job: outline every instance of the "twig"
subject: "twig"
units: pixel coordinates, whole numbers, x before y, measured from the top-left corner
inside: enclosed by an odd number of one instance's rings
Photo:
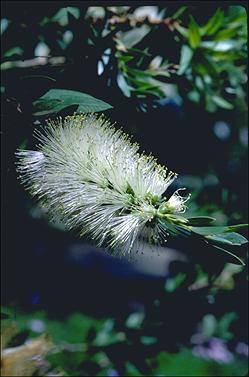
[[[36,68],[42,66],[48,65],[55,66],[60,66],[66,63],[66,58],[62,56],[57,56],[59,57],[37,57],[30,59],[27,60],[7,61],[1,64],[1,70],[7,70],[17,68]]]

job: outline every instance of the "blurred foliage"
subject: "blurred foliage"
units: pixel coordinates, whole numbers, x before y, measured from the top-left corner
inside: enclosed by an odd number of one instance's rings
[[[203,102],[207,111],[215,111],[218,106],[225,109],[232,109],[233,107],[231,100],[238,98],[245,98],[245,93],[243,87],[247,80],[245,69],[245,59],[247,56],[247,16],[246,9],[242,7],[230,6],[226,12],[218,8],[213,16],[211,16],[205,25],[198,25],[194,18],[190,15],[190,21],[187,28],[179,27],[179,31],[185,39],[187,43],[182,47],[181,54],[180,67],[178,73],[182,75],[185,73],[187,78],[192,84],[192,89],[188,94],[188,98],[198,103]]]
[[[119,323],[112,318],[96,319],[76,312],[63,320],[49,319],[45,312],[38,312],[27,314],[18,311],[16,321],[11,320],[10,308],[3,308],[2,311],[10,315],[9,319],[2,320],[4,327],[8,329],[15,324],[15,330],[8,339],[2,354],[2,372],[6,371],[7,375],[27,375],[48,376],[93,376],[143,376],[147,375],[156,376],[164,375],[177,376],[215,376],[242,376],[247,372],[246,356],[235,351],[231,352],[231,344],[227,344],[231,335],[229,331],[231,324],[236,318],[235,313],[227,313],[217,320],[210,314],[205,315],[201,323],[199,332],[192,337],[191,345],[187,347],[179,344],[179,352],[166,352],[159,342],[159,337],[156,332],[150,329],[144,315],[138,312],[131,313],[124,322]],[[28,351],[33,358],[29,361]],[[200,353],[200,349],[205,352]]]
[[[35,17],[36,26],[33,35],[27,38],[27,31],[34,26],[27,10],[22,21],[9,11],[1,21],[1,29],[3,45],[1,70],[4,72],[15,69],[36,68],[50,66],[54,67],[53,75],[25,75],[22,80],[36,80],[56,81],[56,70],[61,71],[81,62],[83,71],[88,74],[97,74],[107,86],[117,86],[125,97],[130,97],[134,99],[174,97],[181,101],[192,101],[203,107],[208,111],[213,112],[219,107],[230,110],[237,101],[245,103],[247,42],[247,15],[245,7],[233,5],[220,8],[210,7],[204,17],[199,15],[196,7],[166,7],[156,6],[98,7],[71,6],[56,8],[55,2],[46,15],[38,12]],[[14,30],[21,34],[18,42],[11,37]],[[9,91],[3,81],[2,91]]]
[[[1,307],[1,316],[2,372],[7,371],[11,375],[24,375],[52,376],[159,376],[163,375],[178,376],[239,376],[246,375],[248,368],[248,345],[246,341],[246,328],[240,329],[244,307],[233,311],[226,304],[221,308],[215,308],[214,303],[222,300],[222,296],[228,292],[227,300],[232,301],[238,296],[238,279],[243,267],[227,264],[212,286],[208,284],[208,275],[198,267],[195,278],[189,273],[172,273],[165,281],[163,289],[143,307],[138,308],[118,317],[112,316],[93,316],[75,312],[68,315],[52,315],[43,310],[25,312],[18,306]],[[180,310],[177,301],[181,302],[184,311]],[[236,290],[234,280],[237,280]],[[205,305],[205,295],[208,299]]]

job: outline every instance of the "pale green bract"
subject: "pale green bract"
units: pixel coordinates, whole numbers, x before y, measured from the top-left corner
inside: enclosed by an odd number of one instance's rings
[[[165,243],[170,232],[162,223],[161,219],[168,215],[170,220],[176,215],[184,212],[189,195],[185,197],[181,196],[178,189],[169,199],[164,196],[166,191],[177,175],[157,163],[154,157],[139,153],[139,144],[131,142],[130,137],[121,130],[116,128],[103,116],[98,117],[94,114],[69,116],[64,119],[59,118],[55,121],[48,121],[47,127],[42,131],[36,131],[35,136],[39,141],[36,151],[17,151],[18,162],[17,169],[21,181],[33,196],[37,197],[48,212],[53,221],[61,220],[69,229],[79,229],[81,236],[88,235],[100,246],[104,246],[120,254],[130,253],[140,238],[159,244]],[[177,221],[181,222],[181,216]]]

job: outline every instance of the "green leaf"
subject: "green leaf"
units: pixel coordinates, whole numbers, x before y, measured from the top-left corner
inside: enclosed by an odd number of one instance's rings
[[[145,345],[150,345],[154,344],[158,342],[157,338],[153,336],[141,336],[140,339],[141,343]]]
[[[187,6],[181,6],[171,17],[172,19],[176,19],[180,17],[185,11],[187,8]]]
[[[143,50],[138,48],[133,47],[129,49],[131,52],[140,53],[138,54],[145,56],[150,57],[153,55],[147,51],[149,51],[149,48],[148,47]]]
[[[248,229],[248,226],[249,224],[237,224],[235,225],[230,225],[229,227],[230,231],[237,231],[241,229]]]
[[[198,102],[200,101],[200,93],[198,91],[194,90],[190,91],[187,95],[190,100],[197,103]]]
[[[217,106],[212,100],[212,98],[210,94],[205,93],[205,108],[207,112],[212,112],[210,113],[217,111]]]
[[[80,15],[80,11],[79,8],[69,6],[67,7],[66,7],[59,9],[59,11],[53,16],[52,21],[58,22],[61,26],[66,26],[69,22],[69,15],[71,15],[75,17],[73,18],[79,19]]]
[[[125,375],[128,376],[135,376],[139,377],[144,375],[139,371],[139,370],[137,366],[136,367],[134,360],[133,363],[129,361],[126,361],[125,364],[125,368],[126,372]]]
[[[170,235],[175,236],[180,234],[184,236],[190,236],[191,234],[191,227],[185,226],[182,225],[182,226],[174,224],[173,225],[170,221],[166,221],[168,220],[164,218],[163,219],[159,219],[159,222],[160,224]]]
[[[208,239],[222,244],[236,245],[239,246],[248,242],[247,239],[243,236],[235,232],[230,232],[232,233],[223,233],[215,235],[211,235],[205,237]]]
[[[24,52],[24,51],[21,47],[17,46],[15,47],[13,47],[6,51],[3,55],[4,57],[8,57],[9,59],[9,57],[18,56],[22,56]]]
[[[144,319],[145,316],[144,313],[138,312],[133,312],[135,313],[130,314],[125,323],[126,327],[134,329],[140,328]]]
[[[188,29],[184,27],[183,28],[180,24],[176,24],[175,29],[176,27],[176,29],[183,37],[188,38]]]
[[[153,77],[158,77],[158,76],[162,78],[165,77],[169,77],[171,76],[169,72],[168,72],[166,68],[165,69],[161,68],[160,69],[152,70],[146,70],[145,72],[149,75]]]
[[[202,323],[202,331],[203,335],[206,339],[209,338],[214,335],[215,331],[217,327],[217,321],[214,315],[210,314],[206,314],[203,318]]]
[[[228,226],[224,227],[220,226],[212,227],[213,226],[205,227],[192,227],[188,227],[195,233],[199,235],[204,236],[204,240],[214,248],[218,250],[226,253],[228,258],[228,262],[238,264],[238,263],[244,265],[243,260],[229,250],[224,249],[224,248],[219,246],[219,244],[223,245],[236,246],[240,246],[248,241],[241,235],[233,232],[233,226]]]
[[[218,83],[220,78],[217,65],[206,55],[203,54],[198,62],[194,67],[194,70],[201,76],[207,75],[212,76]]]
[[[142,39],[151,31],[149,30],[151,30],[149,26],[144,24],[140,27],[134,28],[126,32],[122,32],[121,34],[120,41],[124,44],[126,48],[130,48],[133,47],[143,40]]]
[[[204,226],[213,223],[216,219],[211,217],[205,216],[197,216],[195,217],[190,217],[186,219],[190,222],[188,222],[188,225],[195,226]]]
[[[189,226],[189,230],[190,229],[195,233],[206,236],[213,235],[215,235],[225,233],[229,233],[234,232],[241,229],[249,227],[248,226],[248,224],[237,224],[239,225],[220,226],[209,226],[203,227]]]
[[[150,69],[144,70],[132,68],[128,68],[127,66],[128,73],[134,75],[135,77],[138,76],[148,78],[156,76],[163,76],[170,77],[170,76],[169,72],[165,69],[161,68],[157,69]]]
[[[64,106],[62,104],[60,100],[52,100],[52,99],[49,101],[45,100],[44,101],[42,97],[40,99],[34,102],[33,103],[36,109],[36,111],[33,115],[41,116],[44,115],[49,114],[56,113],[62,110],[63,110]]]
[[[155,96],[162,97],[164,93],[163,92],[158,84],[150,83],[149,81],[143,80],[138,80],[131,77],[129,77],[129,79],[132,83],[136,84],[134,86],[136,93],[140,93],[145,95],[151,94]]]
[[[189,46],[185,45],[183,45],[181,51],[180,63],[179,64],[180,66],[178,71],[178,75],[182,75],[186,70],[189,66],[193,56],[193,51]]]
[[[226,29],[219,31],[215,37],[215,41],[221,41],[225,40],[230,39],[237,36],[238,34],[238,27],[230,29]]]
[[[222,248],[219,246],[212,244],[211,245],[212,247],[227,254],[229,264],[230,263],[238,264],[243,265],[245,265],[244,261],[236,255],[230,251],[226,250],[227,249]]]
[[[238,315],[234,312],[230,312],[228,313],[227,313],[221,318],[217,324],[217,330],[216,330],[218,334],[222,339],[229,340],[233,338],[233,335],[231,331],[229,331],[229,329],[233,321],[235,321],[238,317]]]
[[[190,21],[188,29],[188,36],[191,47],[195,49],[196,48],[200,45],[201,39],[201,37],[199,27],[195,20],[194,19],[192,15],[190,15]]]
[[[118,60],[123,62],[124,63],[128,62],[134,59],[134,56],[127,55],[123,55],[119,53],[118,55],[117,53],[117,56]]]
[[[207,23],[203,29],[202,27],[203,34],[211,35],[215,34],[217,30],[221,27],[223,20],[224,16],[224,12],[220,9],[217,9],[217,10],[213,16],[211,17]]]
[[[206,236],[212,235],[219,234],[227,232],[231,232],[230,227],[228,226],[212,226],[200,227],[190,226],[189,228],[195,233]]]
[[[45,115],[53,113],[57,113],[65,108],[74,105],[78,105],[76,113],[82,113],[97,112],[106,110],[112,108],[110,104],[95,98],[85,93],[80,92],[76,91],[61,89],[51,89],[39,99],[33,102],[33,104],[37,111],[33,114],[38,116]]]
[[[165,290],[168,292],[173,292],[183,284],[185,280],[187,275],[186,273],[178,273],[175,277],[167,279],[165,285]]]
[[[135,78],[137,76],[144,77],[148,78],[150,76],[150,72],[148,70],[144,70],[138,69],[127,67],[128,74],[132,74]]]
[[[129,85],[128,85],[127,81],[125,79],[123,74],[121,73],[120,72],[117,76],[117,83],[119,87],[122,91],[123,93],[126,97],[130,97],[131,95],[131,91],[134,89]]]
[[[212,97],[212,101],[218,106],[224,109],[230,110],[233,109],[233,105],[227,101],[223,98],[216,95],[215,95],[213,96]]]

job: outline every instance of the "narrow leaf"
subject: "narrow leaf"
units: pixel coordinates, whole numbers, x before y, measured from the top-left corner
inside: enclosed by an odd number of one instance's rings
[[[131,96],[131,92],[133,88],[130,86],[128,84],[124,77],[125,76],[121,73],[120,72],[117,76],[117,83],[119,87],[122,91],[123,93],[126,97],[130,97]]]
[[[211,217],[205,216],[197,216],[195,217],[191,217],[187,218],[188,222],[188,225],[195,226],[203,226],[208,225],[214,222],[216,219]]]
[[[238,34],[238,27],[230,29],[226,29],[219,31],[215,37],[215,41],[221,41],[233,38],[237,36]]]
[[[210,243],[210,245],[214,248],[227,254],[228,258],[228,262],[230,263],[239,264],[244,266],[245,264],[243,260],[233,253],[232,252],[225,249],[221,247]]]
[[[204,34],[211,35],[215,34],[222,24],[224,16],[224,12],[222,10],[218,9],[217,10],[214,15],[210,18],[208,22],[202,30],[203,30]]]
[[[172,19],[176,19],[180,17],[185,11],[187,8],[187,6],[181,6],[171,17]]]
[[[186,70],[189,66],[192,59],[193,54],[193,50],[188,46],[187,45],[183,45],[181,51],[180,63],[179,64],[180,66],[178,72],[179,75],[182,75]]]
[[[229,227],[230,231],[237,231],[241,229],[246,229],[244,228],[248,229],[248,226],[249,224],[237,224],[235,225],[230,225]]]
[[[232,233],[221,233],[223,234],[211,235],[205,237],[209,239],[219,243],[224,244],[235,245],[239,246],[248,242],[248,240],[243,236],[235,232],[230,232]]]
[[[231,232],[231,230],[229,226],[212,226],[200,227],[190,226],[189,228],[195,233],[206,236],[219,234],[227,232]]]
[[[226,109],[231,110],[229,109],[233,109],[233,105],[227,101],[223,98],[216,95],[211,97],[213,98],[212,99],[215,104],[220,107]]]
[[[121,41],[127,49],[133,47],[140,42],[141,42],[144,37],[150,32],[150,28],[149,26],[144,24],[140,27],[134,28],[126,32],[122,32],[120,38]]]
[[[192,48],[197,48],[199,45],[201,41],[201,37],[199,27],[195,20],[194,20],[193,16],[190,16],[190,20],[188,34],[190,44]]]

